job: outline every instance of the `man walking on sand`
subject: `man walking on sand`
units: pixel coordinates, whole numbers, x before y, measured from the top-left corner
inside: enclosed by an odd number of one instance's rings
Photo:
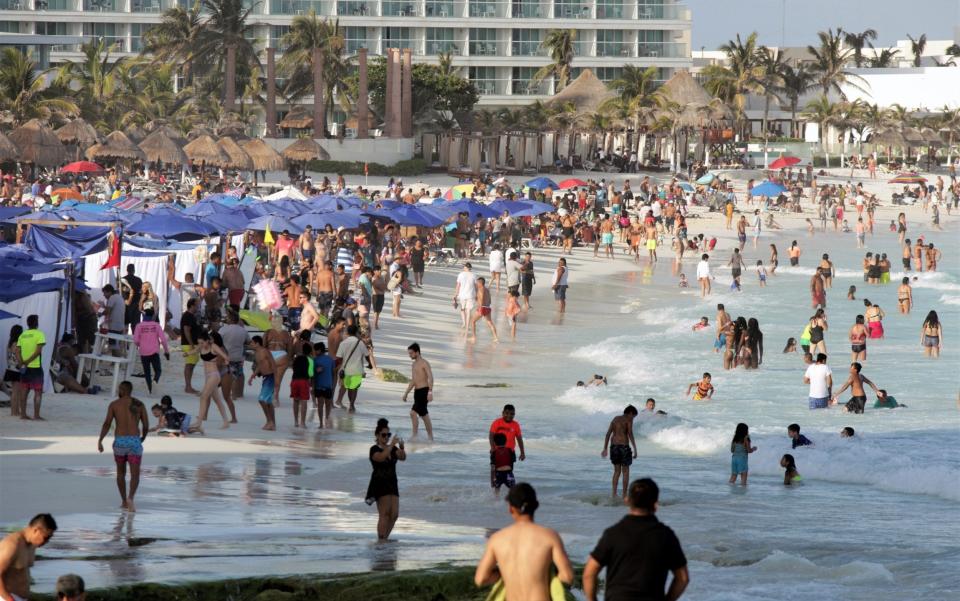
[[[502,580],[506,601],[549,601],[551,597],[551,576],[555,567],[560,581],[568,585],[572,584],[574,576],[573,570],[559,534],[553,530],[534,523],[534,514],[539,505],[534,488],[525,482],[513,487],[507,496],[508,509],[514,523],[492,535],[489,539],[485,552],[476,569],[475,582],[477,586],[487,586]]]
[[[476,275],[472,272],[472,266],[470,262],[465,262],[462,272],[457,276],[456,285],[454,293],[454,306],[459,309],[464,332],[468,331],[472,315],[476,304],[477,292],[476,287],[477,279]]]
[[[193,352],[199,331],[197,316],[200,304],[200,298],[190,298],[187,302],[185,311],[181,317],[181,348],[184,359],[184,368],[185,394],[200,394],[197,390],[192,387],[192,378],[195,367],[200,359],[198,353]]]
[[[113,450],[117,471],[117,485],[122,501],[121,508],[135,512],[134,498],[138,488],[143,451],[142,443],[147,436],[149,425],[145,405],[139,400],[132,397],[132,384],[128,381],[122,381],[118,387],[119,398],[109,404],[97,445],[100,454],[104,451],[103,442],[111,427],[115,423]],[[131,472],[129,494],[126,485],[126,466],[129,462]]]
[[[686,559],[675,533],[655,517],[658,506],[659,489],[653,479],[645,478],[631,483],[628,497],[629,513],[620,522],[605,530],[589,558],[582,574],[584,592],[588,601],[597,601],[598,575],[602,569],[607,568],[604,601],[631,601],[641,599],[653,599],[675,601],[680,598],[690,581]],[[673,573],[673,580],[665,593],[668,572]]]
[[[411,439],[415,439],[418,434],[419,421],[417,417],[422,418],[429,440],[433,442],[432,424],[428,409],[428,403],[432,402],[432,390],[434,383],[431,365],[422,357],[419,344],[415,342],[408,346],[408,355],[413,360],[411,380],[403,396],[403,401],[406,402],[412,389],[414,396],[414,402],[410,414],[412,425]]]
[[[49,514],[38,514],[29,523],[27,527],[7,535],[0,543],[0,601],[26,601],[30,595],[30,567],[34,564],[36,549],[45,545],[52,537],[57,528],[56,520]]]
[[[605,458],[608,456],[608,445],[610,461],[613,465],[612,496],[616,497],[618,481],[622,475],[622,496],[626,500],[630,469],[633,459],[636,459],[638,454],[633,432],[633,420],[639,413],[633,405],[628,405],[624,410],[623,415],[613,418],[606,434],[603,449],[601,456]]]
[[[486,287],[484,278],[481,277],[476,279],[477,285],[477,290],[476,290],[478,306],[470,321],[471,332],[468,340],[472,341],[476,341],[476,326],[478,321],[485,320],[491,331],[494,343],[499,341],[495,325],[492,320],[492,314],[491,297],[489,289]]]
[[[24,389],[21,406],[23,410],[21,419],[27,419],[26,414],[26,396],[32,389],[33,397],[34,420],[44,420],[40,415],[44,383],[44,370],[42,366],[42,353],[45,346],[45,335],[39,328],[38,316],[34,314],[27,317],[27,328],[19,337],[17,341],[17,350],[20,365],[25,366],[25,370],[20,379],[21,384]]]

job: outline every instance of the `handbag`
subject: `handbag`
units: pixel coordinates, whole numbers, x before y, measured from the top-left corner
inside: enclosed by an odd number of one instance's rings
[[[348,362],[358,347],[363,341],[358,340],[357,343],[345,360],[344,365]],[[338,377],[342,380],[345,376],[345,369],[340,369],[338,373]]]

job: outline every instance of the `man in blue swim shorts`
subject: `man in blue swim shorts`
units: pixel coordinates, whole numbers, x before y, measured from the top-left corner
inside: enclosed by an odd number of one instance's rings
[[[262,430],[275,430],[275,410],[273,403],[275,388],[275,378],[274,374],[276,366],[272,353],[265,347],[261,336],[253,336],[250,341],[254,351],[254,369],[247,384],[252,386],[253,380],[257,375],[262,377],[261,389],[257,399],[265,416],[266,422]]]
[[[139,485],[140,469],[143,452],[142,442],[146,438],[149,428],[147,413],[144,403],[132,397],[132,384],[128,381],[122,381],[118,387],[119,397],[109,405],[98,442],[98,452],[103,453],[103,440],[115,423],[113,450],[117,471],[117,485],[122,501],[121,508],[135,512],[134,498]],[[126,467],[129,462],[130,468],[130,484],[128,493],[126,483]]]

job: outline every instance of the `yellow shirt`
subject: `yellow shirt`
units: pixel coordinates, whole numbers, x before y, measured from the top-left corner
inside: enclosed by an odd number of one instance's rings
[[[21,357],[25,360],[36,352],[39,345],[45,344],[45,337],[42,331],[38,329],[28,329],[23,332],[18,339],[17,344],[21,350]],[[39,353],[35,358],[28,363],[26,367],[35,368],[41,368],[41,356]]]

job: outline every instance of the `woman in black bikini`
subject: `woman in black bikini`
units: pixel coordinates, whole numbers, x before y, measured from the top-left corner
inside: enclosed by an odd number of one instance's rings
[[[367,505],[376,503],[379,515],[377,532],[379,540],[387,540],[399,516],[399,495],[396,468],[397,462],[406,460],[403,440],[390,434],[386,420],[381,420],[375,430],[376,443],[369,449],[369,456],[373,469],[366,496]]]
[[[229,420],[220,392],[220,372],[217,359],[221,359],[225,362],[229,361],[228,356],[211,341],[210,335],[203,331],[198,336],[198,346],[196,350],[203,364],[204,372],[206,378],[200,396],[199,426],[207,419],[211,397],[218,409],[223,420],[222,429],[229,428]]]

